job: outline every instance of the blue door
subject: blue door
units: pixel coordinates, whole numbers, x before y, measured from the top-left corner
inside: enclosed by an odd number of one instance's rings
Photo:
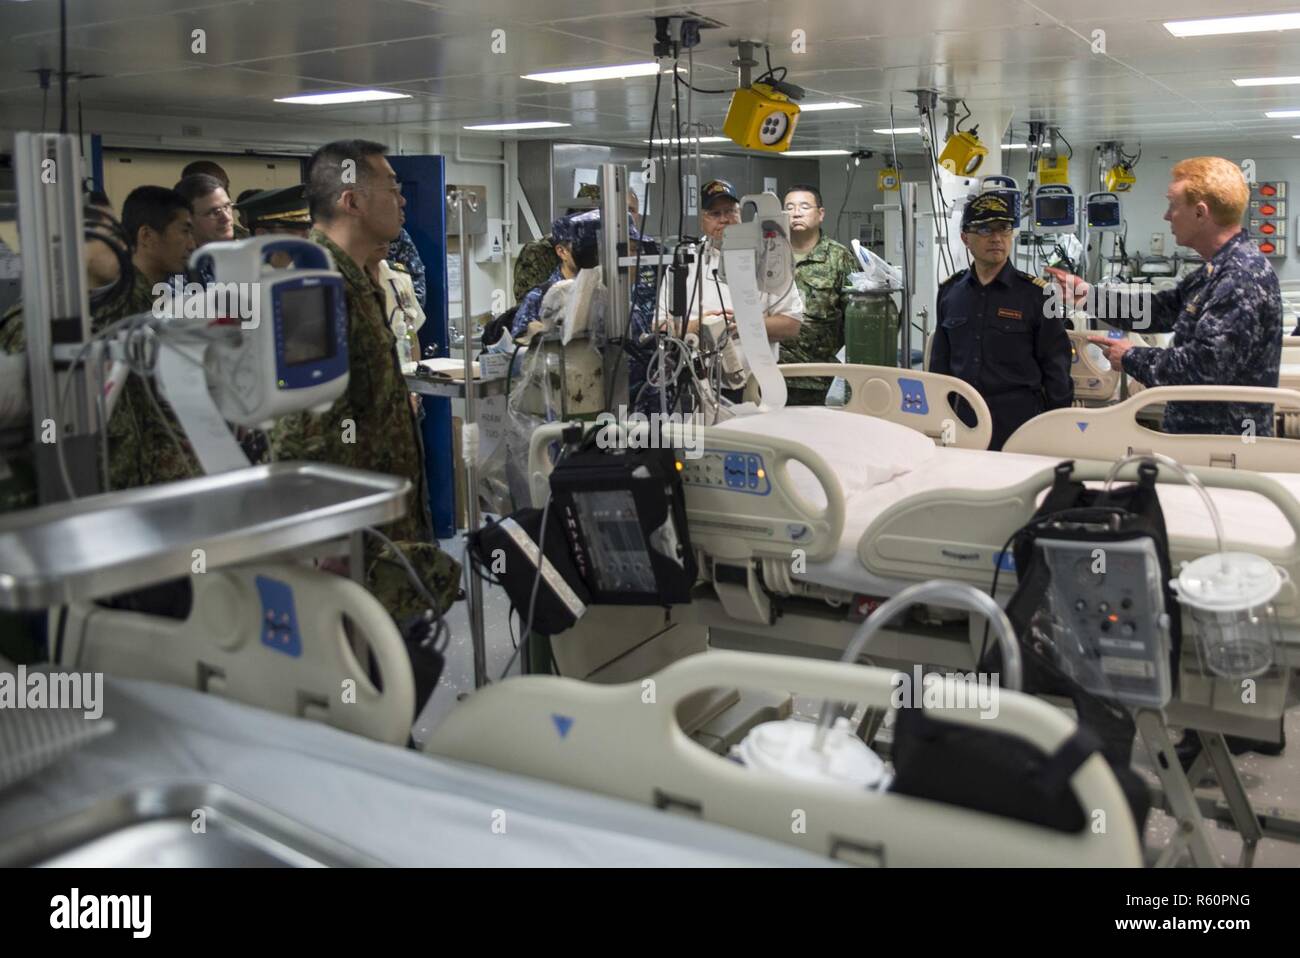
[[[445,159],[439,155],[389,155],[388,159],[402,184],[402,191],[407,204],[405,228],[412,238],[425,266],[427,290],[424,308],[426,320],[419,333],[422,355],[429,356],[428,348],[433,346],[436,356],[445,357],[449,355],[445,182]],[[422,395],[425,413],[423,432],[431,512],[436,534],[440,539],[455,536],[453,454],[450,400]]]

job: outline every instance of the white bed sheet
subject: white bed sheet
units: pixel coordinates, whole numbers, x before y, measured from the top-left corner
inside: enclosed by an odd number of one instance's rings
[[[883,579],[868,573],[858,558],[858,543],[871,522],[905,497],[936,489],[996,489],[1011,486],[1057,465],[1056,458],[987,451],[936,447],[934,457],[918,470],[846,496],[846,516],[839,548],[831,559],[808,563],[807,570],[794,576],[808,582],[866,594],[890,594],[908,583],[902,580]],[[1280,511],[1269,501],[1253,493],[1237,490],[1209,489],[1211,497],[1220,511],[1227,538],[1240,546],[1265,545],[1284,548],[1295,546],[1295,534]],[[1186,485],[1160,484],[1157,490],[1171,536],[1214,538],[1213,524],[1197,492]],[[1300,474],[1269,474],[1300,500]],[[871,449],[858,449],[857,454],[865,459],[873,454]]]
[[[685,819],[624,801],[377,743],[316,723],[278,715],[189,690],[146,682],[106,679],[104,715],[116,722],[116,730],[0,795],[0,841],[141,786],[213,782],[379,860],[395,866],[610,866],[614,867],[735,866],[821,866],[831,862],[806,852],[720,826]],[[492,832],[495,810],[505,811],[505,834]]]

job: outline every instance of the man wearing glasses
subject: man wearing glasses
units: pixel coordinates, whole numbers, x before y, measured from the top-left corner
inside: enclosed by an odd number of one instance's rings
[[[724,180],[711,180],[700,191],[700,225],[707,241],[701,255],[689,266],[687,279],[686,334],[699,333],[701,321],[719,316],[724,317],[739,349],[738,332],[734,324],[731,295],[726,283],[722,281],[721,256],[723,234],[726,227],[741,222],[739,198],[733,185]],[[793,282],[787,291],[779,296],[764,292],[760,294],[766,330],[774,355],[779,356],[779,343],[797,338],[803,318],[804,302],[797,285]],[[668,306],[672,276],[666,273],[660,287],[657,314],[659,325],[666,326],[672,319]],[[734,389],[723,389],[723,396],[734,401],[741,401],[744,386]]]
[[[234,207],[221,181],[212,176],[200,173],[185,177],[176,184],[175,191],[183,196],[190,204],[193,211],[193,229],[196,248],[200,248],[208,243],[234,240]]]
[[[1015,225],[1016,194],[1012,191],[990,190],[971,198],[963,212],[961,236],[971,255],[972,267],[956,273],[939,286],[936,308],[938,321],[931,348],[930,371],[955,376],[971,384],[982,394],[991,411],[993,432],[989,449],[999,450],[1020,425],[1044,411],[1073,404],[1073,385],[1070,375],[1071,347],[1061,318],[1047,307],[1046,282],[1015,268],[1010,261]],[[970,408],[960,403],[957,413],[970,425],[974,421]]]
[[[797,339],[784,343],[781,352],[781,363],[829,363],[837,361],[837,354],[845,343],[845,300],[843,290],[848,283],[848,275],[859,268],[851,251],[824,233],[821,227],[825,214],[819,190],[812,185],[793,185],[786,193],[783,210],[789,215],[795,266],[795,281],[804,301],[804,319]],[[824,379],[788,379],[788,405],[824,405],[828,386]]]

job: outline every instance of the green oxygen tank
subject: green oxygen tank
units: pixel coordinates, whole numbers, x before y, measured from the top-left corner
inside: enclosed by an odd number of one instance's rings
[[[891,292],[876,290],[859,291],[846,286],[843,291],[846,297],[845,322],[846,361],[851,364],[862,364],[894,367],[898,365],[899,333],[899,314]]]

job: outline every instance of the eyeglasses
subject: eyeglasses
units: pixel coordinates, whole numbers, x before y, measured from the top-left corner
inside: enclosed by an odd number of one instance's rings
[[[1003,225],[975,227],[968,231],[983,237],[988,237],[994,235],[1003,236],[1012,232],[1013,228],[1010,224],[1001,224]]]
[[[808,212],[820,208],[815,205],[804,203],[798,204],[789,204],[785,205],[784,210],[787,212]]]
[[[216,206],[209,210],[205,211],[199,215],[212,220],[217,220],[221,218],[223,214],[227,216],[233,216],[233,203],[227,203]]]
[[[724,219],[734,219],[739,222],[740,212],[738,207],[721,210],[712,209],[705,210],[703,215],[707,218],[715,220]]]

